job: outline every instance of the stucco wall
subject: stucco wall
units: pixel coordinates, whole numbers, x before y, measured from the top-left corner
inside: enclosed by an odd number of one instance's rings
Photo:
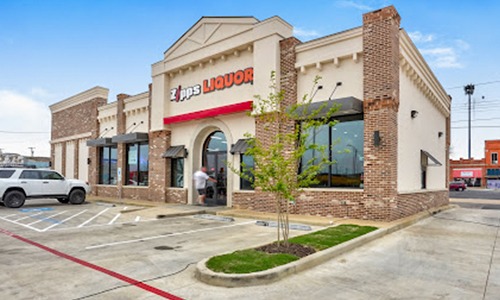
[[[421,163],[420,150],[424,150],[428,152],[438,160],[443,165],[439,166],[427,166],[427,190],[439,190],[446,189],[446,162],[448,158],[446,156],[446,117],[442,115],[411,79],[401,69],[400,74],[400,105],[398,115],[398,124],[399,128],[398,137],[398,192],[411,192],[421,190]],[[411,118],[411,110],[419,111],[416,118]],[[440,138],[438,134],[440,132],[444,133]]]

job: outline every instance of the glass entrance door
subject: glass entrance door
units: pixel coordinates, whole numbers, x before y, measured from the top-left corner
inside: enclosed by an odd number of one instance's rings
[[[208,175],[217,180],[217,183],[207,181],[207,196],[205,201],[209,205],[226,205],[227,201],[227,169],[226,165],[227,161],[227,144],[225,136],[221,131],[216,131],[209,136],[206,141],[204,146],[203,163],[206,166]]]

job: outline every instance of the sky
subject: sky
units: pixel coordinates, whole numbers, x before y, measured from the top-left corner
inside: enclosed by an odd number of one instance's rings
[[[6,152],[31,155],[30,147],[34,147],[34,156],[50,156],[50,105],[95,86],[110,88],[109,102],[115,101],[117,94],[123,93],[133,95],[146,91],[151,80],[151,65],[161,60],[164,52],[202,16],[253,16],[260,20],[278,15],[294,27],[294,35],[302,41],[306,41],[362,25],[362,14],[393,4],[402,18],[400,26],[407,31],[448,94],[452,96],[452,135],[451,158],[468,157],[468,134],[467,123],[468,99],[464,92],[465,84],[476,84],[472,100],[472,157],[484,158],[484,140],[500,139],[500,17],[500,1],[476,1],[422,0],[418,1],[346,0],[293,1],[289,0],[218,1],[118,0],[0,0],[0,150]]]

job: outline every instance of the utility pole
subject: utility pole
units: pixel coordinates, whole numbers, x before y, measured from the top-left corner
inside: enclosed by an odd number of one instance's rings
[[[30,148],[31,153],[31,157],[35,156],[34,155],[34,149],[37,149],[34,147],[28,147],[29,150]]]
[[[468,95],[468,158],[471,159],[471,96],[473,95],[475,87],[473,84],[469,84],[464,87],[465,94]]]

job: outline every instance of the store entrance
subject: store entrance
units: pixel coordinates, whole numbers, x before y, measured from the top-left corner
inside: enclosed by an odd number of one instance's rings
[[[203,165],[206,166],[208,175],[217,180],[217,183],[207,181],[207,185],[206,189],[207,195],[205,202],[209,205],[226,205],[227,201],[227,142],[224,133],[220,131],[215,131],[205,140],[203,151]]]

